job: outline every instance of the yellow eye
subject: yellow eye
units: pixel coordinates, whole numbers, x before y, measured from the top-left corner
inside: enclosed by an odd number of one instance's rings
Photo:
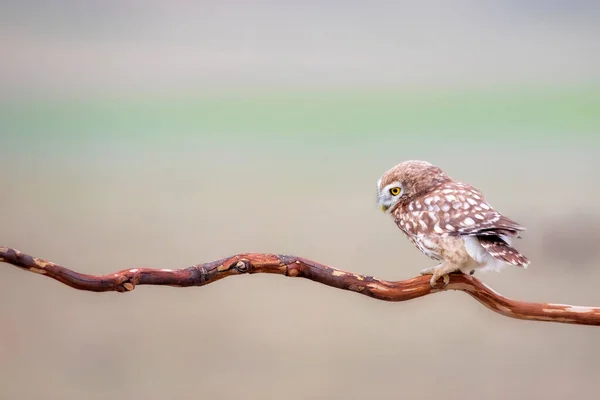
[[[394,196],[397,196],[399,193],[400,195],[401,189],[398,187],[393,187],[389,189],[389,193]]]

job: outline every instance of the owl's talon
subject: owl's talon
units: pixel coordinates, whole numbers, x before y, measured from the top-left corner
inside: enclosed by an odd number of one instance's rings
[[[450,280],[450,276],[448,274],[443,276],[444,287],[445,287],[449,284]]]
[[[434,279],[436,277],[432,277],[430,280],[430,286],[433,288],[435,288],[436,284],[436,281],[438,280]]]
[[[450,277],[449,274],[440,275],[434,273],[430,280],[430,285],[432,288],[436,288],[437,282],[441,277],[443,281],[443,285],[442,288],[444,288],[448,285],[450,281]]]

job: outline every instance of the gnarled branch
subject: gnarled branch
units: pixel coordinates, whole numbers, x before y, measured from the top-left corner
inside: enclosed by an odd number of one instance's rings
[[[429,276],[420,276],[402,281],[392,282],[339,270],[304,258],[284,255],[253,253],[235,255],[220,260],[176,270],[166,269],[135,268],[120,271],[107,275],[94,275],[82,274],[48,261],[24,254],[15,249],[0,247],[0,261],[11,264],[23,269],[50,277],[76,289],[98,292],[114,291],[121,292],[131,291],[138,285],[163,285],[179,287],[202,286],[232,275],[266,273],[305,278],[333,287],[358,293],[380,300],[391,301],[404,301],[447,290],[455,290],[464,291],[491,310],[512,318],[600,326],[600,307],[585,307],[560,304],[523,302],[509,299],[495,292],[474,277],[462,274],[451,274],[449,284],[443,288],[441,281],[435,289],[430,286]]]

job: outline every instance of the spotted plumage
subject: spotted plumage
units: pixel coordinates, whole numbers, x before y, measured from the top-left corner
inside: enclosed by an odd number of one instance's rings
[[[530,263],[528,259],[511,246],[512,239],[517,237],[524,227],[495,210],[486,200],[483,194],[471,185],[453,180],[438,167],[423,161],[406,161],[385,172],[377,184],[377,201],[383,211],[392,215],[398,227],[417,248],[432,259],[441,261],[441,265],[422,271],[432,274],[432,286],[441,277],[451,272],[460,271],[471,273],[476,270],[500,269],[507,264],[525,267]]]

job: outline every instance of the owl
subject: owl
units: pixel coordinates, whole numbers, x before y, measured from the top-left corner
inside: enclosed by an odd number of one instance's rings
[[[469,184],[455,181],[439,168],[427,162],[411,160],[401,163],[385,172],[377,182],[377,204],[384,213],[390,214],[401,231],[417,248],[432,259],[441,262],[437,265],[420,272],[424,275],[432,275],[430,283],[433,288],[441,277],[447,285],[449,279],[448,274],[459,271],[472,274],[477,270],[499,270],[508,264],[526,268],[530,261],[511,245],[514,238],[520,238],[519,232],[524,231],[524,227],[495,210],[486,200],[481,192]]]

